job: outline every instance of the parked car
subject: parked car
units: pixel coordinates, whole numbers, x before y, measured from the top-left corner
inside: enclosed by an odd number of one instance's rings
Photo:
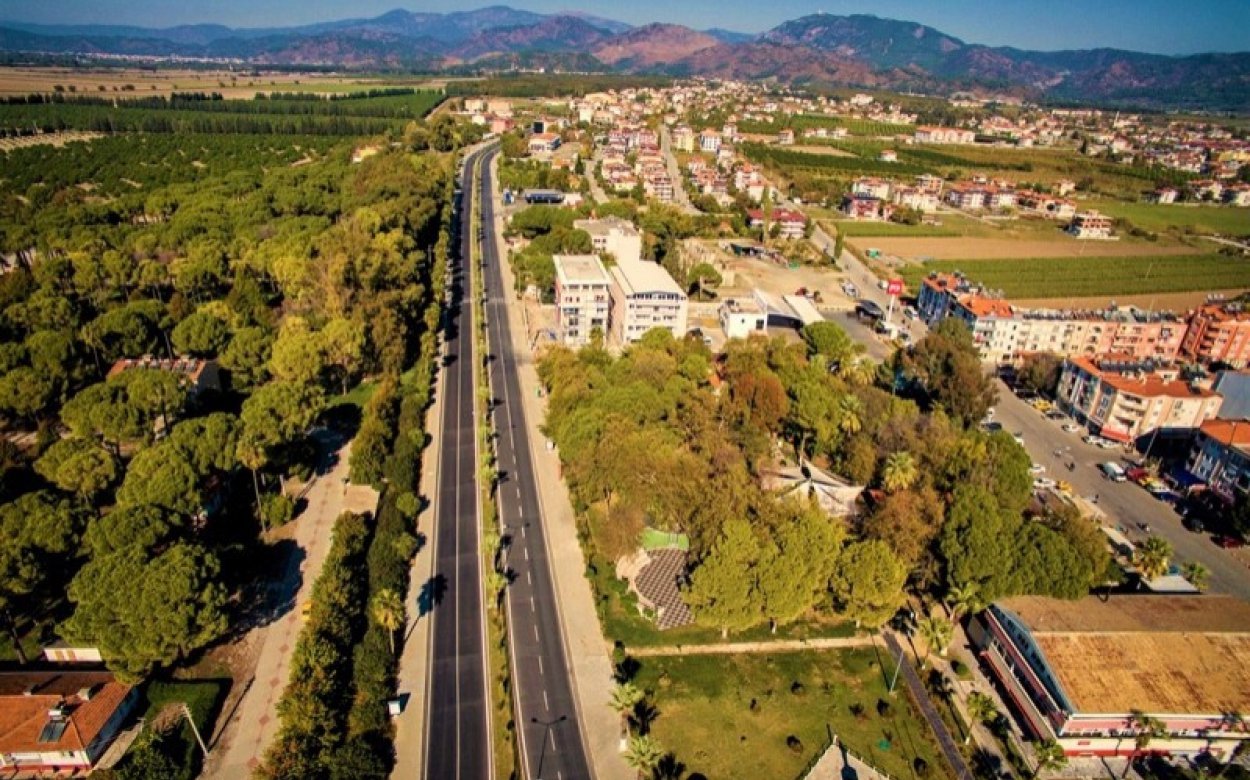
[[[1035,490],[1042,490],[1056,488],[1058,484],[1054,479],[1043,477],[1039,477],[1033,480],[1033,486]]]
[[[1029,473],[1035,475],[1039,475],[1047,470],[1044,465],[1034,462],[1029,468]]]
[[[1183,521],[1184,527],[1190,531],[1196,533],[1201,533],[1205,531],[1205,526],[1202,520],[1196,517],[1190,517],[1186,516]]]
[[[1127,480],[1127,476],[1125,470],[1118,464],[1110,461],[1100,464],[1099,468],[1105,477],[1114,482],[1123,482]]]
[[[1023,432],[1017,431],[1012,434],[1013,439],[1022,446],[1025,444],[1024,439]]]
[[[1092,434],[1088,434],[1082,438],[1085,443],[1091,445],[1097,445],[1100,439],[1099,437]]]
[[[1237,537],[1225,536],[1217,536],[1214,540],[1219,546],[1228,549],[1240,548],[1245,546],[1245,541]]]
[[[1069,433],[1075,433],[1081,430],[1082,426],[1077,423],[1073,422],[1068,422],[1062,425],[1062,430]]]
[[[1100,438],[1096,445],[1104,449],[1114,449],[1121,446],[1119,443],[1105,438]]]

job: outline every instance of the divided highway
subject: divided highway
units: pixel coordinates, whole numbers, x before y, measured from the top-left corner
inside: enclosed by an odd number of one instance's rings
[[[462,195],[459,217],[459,242],[453,242],[453,266],[449,282],[441,407],[434,537],[434,578],[442,594],[433,609],[427,684],[427,730],[424,776],[430,780],[492,778],[486,661],[475,444],[473,367],[475,363],[469,299],[472,237],[468,228],[473,206],[473,168],[485,154],[480,150],[467,156],[462,174]]]
[[[490,373],[497,436],[498,500],[511,582],[506,591],[512,655],[513,691],[521,744],[522,777],[549,780],[580,780],[591,776],[577,714],[546,541],[528,431],[525,422],[512,338],[507,317],[507,296],[513,294],[504,288],[495,230],[490,161],[497,152],[493,149],[483,157],[481,190],[487,327],[491,352]]]

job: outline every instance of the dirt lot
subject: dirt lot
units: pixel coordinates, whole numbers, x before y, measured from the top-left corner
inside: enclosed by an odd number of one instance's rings
[[[831,146],[819,145],[814,145],[808,146],[798,145],[791,147],[793,151],[807,154],[833,156],[838,157],[855,157],[852,153]]]
[[[1002,238],[883,237],[856,239],[847,243],[857,249],[876,248],[887,254],[912,259],[922,258],[955,260],[972,259],[996,259],[1088,256],[1092,257],[1145,256],[1200,254],[1202,249],[1179,244],[1169,244],[1161,242],[1117,241],[1083,241],[1065,238],[1029,240],[1022,240]]]
[[[392,86],[442,87],[448,80],[396,80],[353,78],[314,73],[282,73],[261,71],[257,74],[225,71],[151,70],[132,68],[104,68],[92,69],[17,67],[0,67],[0,96],[52,93],[59,84],[67,91],[72,84],[77,95],[106,95],[119,98],[165,95],[175,91],[215,91],[230,99],[252,98],[257,92],[280,91],[345,92]],[[127,85],[133,86],[134,90],[122,90]]]
[[[1207,296],[1213,293],[1222,294],[1229,299],[1239,296],[1247,290],[1233,290],[1205,291],[1182,293],[1165,293],[1154,295],[1133,295],[1055,299],[1013,299],[1013,305],[1028,308],[1054,308],[1060,306],[1079,309],[1101,309],[1113,303],[1120,306],[1135,306],[1147,309],[1181,312],[1194,308],[1206,302]]]

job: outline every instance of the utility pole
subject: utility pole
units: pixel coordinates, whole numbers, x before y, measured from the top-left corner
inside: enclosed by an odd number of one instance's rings
[[[888,688],[888,694],[893,695],[899,672],[901,670],[901,666],[905,650],[900,645],[899,655],[897,661],[895,670]]]
[[[195,723],[187,704],[183,701],[181,708],[184,715],[193,732],[196,739],[203,752],[205,759],[207,759],[209,751]]]

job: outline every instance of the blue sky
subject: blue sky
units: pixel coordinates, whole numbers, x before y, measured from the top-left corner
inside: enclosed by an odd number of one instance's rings
[[[1250,51],[1250,0],[939,0],[771,0],[684,0],[680,2],[645,0],[514,0],[509,5],[545,13],[576,10],[638,24],[654,21],[673,22],[699,28],[720,27],[749,32],[763,31],[785,20],[820,11],[839,14],[864,13],[922,22],[970,42],[1047,50],[1104,46],[1170,54],[1206,51]],[[166,26],[188,23],[212,22],[241,27],[289,25],[351,17],[373,16],[397,7],[427,11],[461,10],[500,1],[428,0],[216,0],[194,3],[184,0],[0,0],[0,19],[47,23],[104,23]]]

